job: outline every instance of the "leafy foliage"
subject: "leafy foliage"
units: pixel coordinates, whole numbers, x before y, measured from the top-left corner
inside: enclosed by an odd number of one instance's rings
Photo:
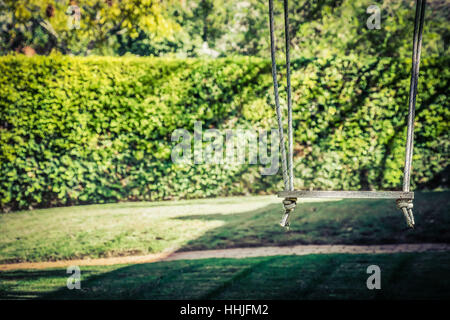
[[[267,0],[171,0],[165,1],[143,0],[78,0],[82,11],[81,30],[67,30],[67,17],[65,13],[68,1],[62,0],[45,1],[35,0],[2,0],[0,4],[0,54],[4,54],[26,45],[34,47],[38,53],[47,54],[54,50],[75,54],[118,55],[133,54],[143,56],[199,57],[205,55],[201,48],[205,44],[223,56],[249,55],[267,58],[269,54],[268,11]],[[396,57],[405,58],[410,56],[415,12],[414,1],[404,0],[359,0],[299,0],[290,2],[290,26],[292,53],[293,58],[331,57],[335,55],[358,54],[361,58],[384,57]],[[450,0],[428,0],[424,31],[423,56],[449,55],[450,23]],[[275,1],[276,31],[277,44],[281,52],[284,45],[283,1]],[[365,24],[368,18],[367,7],[377,4],[381,11],[381,30],[369,30]],[[48,4],[54,4],[54,16],[48,18],[45,13]],[[50,31],[42,26],[43,22],[59,35],[56,40]]]
[[[384,57],[410,57],[415,13],[414,1],[402,0],[385,0],[381,1],[365,0],[358,1],[350,0],[300,0],[289,1],[290,15],[291,52],[293,58],[331,57],[335,55],[358,54],[361,58]],[[183,52],[190,56],[198,56],[199,52],[190,48],[201,45],[202,41],[206,41],[210,47],[220,52],[223,56],[236,55],[252,55],[268,58],[270,53],[268,17],[268,0],[192,0],[181,6],[176,2],[170,8],[170,15],[182,28],[184,35],[176,52]],[[424,29],[423,56],[449,55],[448,45],[450,34],[450,2],[446,0],[429,0],[426,11],[426,20]],[[275,11],[275,33],[280,53],[284,47],[284,32],[283,1],[274,1]],[[371,15],[367,13],[367,8],[375,4],[379,6],[381,15],[381,30],[369,30],[365,23]]]
[[[126,200],[149,200],[206,197],[237,194],[273,192],[281,187],[280,176],[261,176],[262,166],[176,165],[171,161],[171,133],[177,128],[184,128],[192,132],[195,121],[202,121],[205,128],[243,128],[266,129],[276,127],[272,98],[270,61],[254,58],[232,58],[212,60],[138,58],[78,58],[53,55],[49,57],[32,57],[9,56],[0,58],[0,198],[2,210],[84,203],[99,203]],[[323,189],[364,189],[397,188],[401,185],[410,66],[408,60],[382,58],[365,65],[356,57],[337,58],[293,61],[297,187]],[[423,60],[418,100],[415,148],[412,179],[415,187],[437,187],[448,183],[450,113],[447,104],[449,81],[449,57]]]
[[[164,15],[164,5],[160,1],[150,0],[87,0],[73,1],[81,8],[81,21],[79,30],[71,30],[68,26],[67,8],[69,1],[56,0],[52,1],[30,0],[4,0],[0,5],[0,34],[1,38],[0,52],[7,53],[13,50],[18,50],[27,45],[33,45],[39,53],[48,54],[54,49],[65,53],[79,54],[83,55],[88,53],[105,54],[113,54],[117,46],[117,35],[127,36],[132,39],[137,38],[141,29],[154,37],[168,37],[179,27]]]
[[[296,129],[297,155],[303,155],[304,161],[297,162],[296,169],[298,179],[296,183],[299,188],[342,189],[389,189],[398,188],[401,180],[404,163],[404,150],[406,142],[406,125],[409,88],[409,61],[386,58],[374,60],[367,64],[356,57],[332,60],[318,60],[306,65],[304,72],[294,74],[294,91],[294,117]],[[424,187],[448,165],[450,143],[449,126],[450,114],[447,103],[449,72],[440,68],[449,65],[449,58],[424,60],[422,67],[416,113],[413,179],[417,187]],[[441,184],[447,177],[442,176],[438,180]]]

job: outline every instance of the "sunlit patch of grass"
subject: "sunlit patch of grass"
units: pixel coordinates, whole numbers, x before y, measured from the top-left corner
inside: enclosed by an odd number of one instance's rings
[[[450,191],[416,193],[414,210],[417,226],[415,230],[406,230],[404,219],[392,200],[351,200],[329,201],[309,200],[300,201],[291,219],[291,229],[288,233],[278,225],[282,212],[281,200],[274,196],[252,197],[239,197],[151,203],[145,202],[81,206],[18,212],[0,215],[0,262],[38,261],[148,254],[180,250],[192,250],[255,246],[305,244],[372,244],[414,242],[450,242],[450,214]]]
[[[81,206],[69,208],[57,208],[13,213],[0,216],[0,261],[33,261],[54,260],[89,257],[93,258],[132,254],[155,253],[178,249],[189,241],[202,236],[205,232],[221,226],[226,222],[219,219],[214,220],[196,219],[189,221],[176,218],[183,216],[190,215],[194,217],[211,214],[234,214],[243,213],[263,207],[276,200],[272,197],[255,197],[244,203],[236,198],[212,200],[200,200],[196,203],[192,201],[181,201],[174,203],[161,203],[160,207],[152,204],[145,206],[135,203],[98,206]]]

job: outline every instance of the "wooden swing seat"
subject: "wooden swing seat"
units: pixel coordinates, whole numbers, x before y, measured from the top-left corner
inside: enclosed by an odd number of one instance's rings
[[[293,191],[284,191],[278,192],[278,197],[283,198],[319,198],[350,199],[397,199],[414,200],[414,192],[392,191],[305,191],[295,190]]]

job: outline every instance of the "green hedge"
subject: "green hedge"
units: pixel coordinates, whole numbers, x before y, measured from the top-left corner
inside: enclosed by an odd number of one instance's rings
[[[129,200],[153,200],[273,192],[281,187],[280,176],[261,176],[261,166],[245,165],[224,168],[218,165],[177,165],[172,163],[170,156],[172,148],[171,134],[177,127],[193,131],[194,122],[202,120],[204,128],[276,128],[273,109],[270,64],[266,59],[234,58],[214,60],[180,60],[145,58],[82,58],[55,56],[30,58],[11,56],[0,58],[0,187],[1,211],[7,211],[25,208]],[[401,187],[410,62],[386,59],[365,63],[353,57],[324,60],[293,61],[296,155],[296,187],[301,188],[332,189],[391,189]],[[419,90],[413,175],[414,187],[431,188],[448,185],[449,145],[449,111],[447,102],[450,58],[423,60]]]

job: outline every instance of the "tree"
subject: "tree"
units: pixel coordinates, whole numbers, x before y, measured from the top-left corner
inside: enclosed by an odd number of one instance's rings
[[[164,14],[164,7],[173,0],[163,2],[156,0],[87,0],[73,1],[81,9],[81,21],[79,29],[70,29],[67,22],[68,18],[66,12],[70,1],[62,0],[55,0],[46,2],[41,0],[0,0],[0,52],[4,54],[13,51],[17,51],[27,46],[35,47],[39,53],[47,54],[56,49],[64,53],[87,54],[91,52],[102,53],[108,53],[114,46],[118,35],[125,35],[135,39],[141,30],[156,37],[168,37],[180,27]]]

